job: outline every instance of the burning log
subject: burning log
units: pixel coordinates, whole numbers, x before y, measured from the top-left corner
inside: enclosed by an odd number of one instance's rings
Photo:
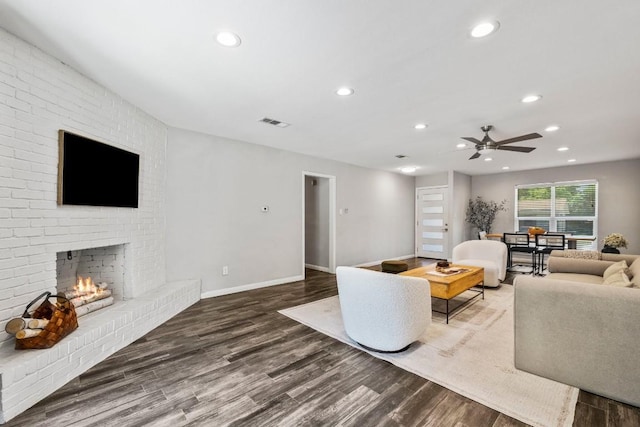
[[[84,305],[103,299],[109,298],[112,294],[111,290],[102,290],[95,293],[77,297],[70,300],[73,305],[77,308]]]
[[[113,304],[114,302],[113,297],[109,296],[109,297],[92,302],[76,307],[76,313],[77,317],[83,316],[89,313]]]
[[[107,286],[107,283],[103,282],[99,284],[94,283],[91,277],[84,278],[81,276],[79,276],[76,284],[73,291],[69,291],[65,292],[65,297],[69,299],[73,299],[77,297],[85,296],[106,290]]]

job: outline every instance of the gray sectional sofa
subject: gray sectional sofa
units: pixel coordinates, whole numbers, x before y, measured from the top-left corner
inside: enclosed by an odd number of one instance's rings
[[[515,331],[515,368],[574,386],[587,391],[636,406],[640,406],[640,288],[640,269],[640,255],[602,254],[602,260],[569,258],[566,251],[554,251],[549,258],[549,273],[546,277],[520,276],[514,281],[515,293],[514,321]],[[603,273],[609,266],[624,259],[631,267],[627,273],[633,276],[628,287],[604,285]]]

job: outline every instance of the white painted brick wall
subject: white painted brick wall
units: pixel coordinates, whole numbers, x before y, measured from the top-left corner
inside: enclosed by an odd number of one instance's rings
[[[124,289],[124,298],[132,298],[165,283],[165,257],[164,238],[165,216],[165,164],[167,129],[164,124],[47,54],[0,29],[0,345],[12,345],[12,338],[4,332],[4,326],[9,319],[21,314],[26,304],[44,290],[54,291],[56,287],[56,252],[129,243],[130,249],[127,254],[133,257],[125,274],[131,286]],[[140,205],[138,209],[57,205],[58,129],[65,129],[140,154],[141,163],[140,184]]]
[[[165,284],[165,197],[167,129],[165,125],[49,55],[0,29],[0,423],[12,418],[92,366],[146,333],[200,298],[200,281]],[[13,351],[13,338],[3,331],[7,320],[21,315],[26,305],[43,291],[56,291],[56,253],[124,244],[125,252],[123,302],[81,318],[78,329],[50,350]],[[57,205],[58,129],[63,129],[140,154],[140,197],[138,209]]]

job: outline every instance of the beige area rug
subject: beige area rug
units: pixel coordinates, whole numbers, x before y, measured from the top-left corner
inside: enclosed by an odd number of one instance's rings
[[[452,317],[448,325],[444,321],[444,316],[434,312],[432,325],[421,339],[406,351],[398,354],[383,354],[365,350],[347,336],[343,326],[338,296],[279,311],[284,315],[334,338],[438,384],[493,409],[533,426],[572,426],[579,389],[517,370],[514,366],[513,297],[513,286],[503,285],[499,288],[486,290],[485,300],[478,300]]]

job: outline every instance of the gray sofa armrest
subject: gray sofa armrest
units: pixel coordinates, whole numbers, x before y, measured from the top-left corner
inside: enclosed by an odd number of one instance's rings
[[[515,368],[630,404],[640,407],[640,365],[637,358],[640,353],[640,290],[539,278],[520,276],[515,281],[514,319],[515,335]]]

